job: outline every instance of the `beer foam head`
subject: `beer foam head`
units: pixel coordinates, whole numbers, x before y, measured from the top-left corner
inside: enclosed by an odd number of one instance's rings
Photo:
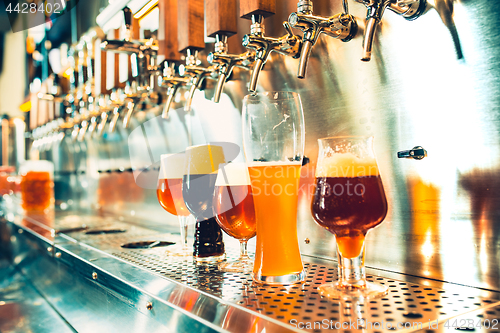
[[[316,169],[316,177],[339,177],[348,178],[374,176],[379,176],[379,170],[375,158],[371,157],[362,159],[351,153],[337,153],[330,156],[320,159]]]
[[[243,186],[250,185],[250,181],[247,164],[243,163],[229,163],[224,165],[221,165],[217,175],[216,186]]]
[[[209,174],[214,173],[218,171],[220,165],[226,162],[224,154],[223,147],[221,146],[209,144],[204,144],[206,145],[193,146],[186,148],[186,165],[185,174],[195,175],[198,174]]]
[[[184,153],[180,153],[176,154],[165,154],[161,155],[161,161],[160,166],[159,179],[182,179],[184,174],[186,157]]]

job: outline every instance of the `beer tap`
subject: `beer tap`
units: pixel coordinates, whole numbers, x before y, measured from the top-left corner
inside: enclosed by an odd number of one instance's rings
[[[200,66],[201,62],[198,58],[198,50],[194,50],[191,48],[186,49],[186,65],[181,65],[179,69],[180,75],[189,77],[189,82],[188,84],[190,87],[188,95],[184,109],[186,111],[190,111],[193,97],[196,90],[200,88],[203,82],[207,78],[211,78],[215,79],[218,72],[218,66],[214,65],[207,67]]]
[[[408,20],[414,20],[421,16],[425,11],[427,3],[426,0],[354,0],[367,6],[367,12],[365,32],[363,42],[363,52],[361,60],[364,61],[370,61],[371,57],[373,41],[377,27],[381,20],[386,8],[387,8]]]
[[[165,67],[163,71],[163,76],[159,78],[159,85],[167,87],[167,98],[162,114],[162,118],[167,119],[170,108],[173,101],[178,90],[181,86],[186,85],[190,82],[189,78],[176,75],[176,63],[172,61],[169,65],[165,60]]]
[[[123,11],[126,30],[125,31],[125,40],[106,40],[101,43],[101,48],[107,51],[119,53],[124,53],[130,55],[132,77],[137,78],[138,83],[132,84],[131,89],[127,89],[124,99],[123,104],[127,109],[123,122],[123,127],[126,128],[129,126],[131,116],[135,108],[140,102],[148,97],[154,82],[153,76],[159,73],[159,67],[155,65],[158,49],[158,43],[153,39],[140,40],[132,39],[132,13],[129,7],[125,7]],[[119,118],[119,110],[115,107],[113,113],[113,117],[112,123],[116,124],[113,120]],[[113,125],[110,129],[115,130]]]
[[[164,58],[162,74],[158,79],[158,86],[167,88],[167,97],[162,114],[162,118],[167,119],[169,110],[177,92],[180,87],[189,83],[189,78],[180,76],[178,72],[182,55],[178,50],[178,5],[177,0],[160,0],[158,4],[159,14],[158,40],[159,48],[158,55]]]
[[[229,78],[235,66],[250,71],[255,60],[255,53],[250,51],[240,54],[227,54],[227,36],[223,35],[216,35],[215,52],[210,53],[207,58],[210,64],[218,64],[218,79],[213,101],[217,103],[220,101],[220,97],[225,83]]]
[[[294,34],[288,22],[282,22],[287,34],[279,38],[269,37],[264,35],[264,30],[263,19],[268,16],[273,15],[275,11],[275,0],[262,1],[258,0],[248,0],[242,5],[240,5],[240,13],[243,18],[250,18],[252,22],[250,34],[245,35],[242,42],[243,46],[251,50],[255,50],[255,60],[248,90],[253,95],[256,91],[257,83],[259,75],[271,52],[275,52],[297,58],[299,57],[302,45],[301,39]]]
[[[234,67],[238,67],[247,70],[251,70],[251,65],[255,60],[253,51],[249,51],[241,54],[228,54],[228,46],[227,39],[231,36],[237,33],[237,19],[236,2],[232,0],[206,0],[206,23],[207,35],[216,39],[214,51],[208,55],[207,59],[209,63],[218,66],[218,80],[213,100],[214,102],[218,103],[225,83],[231,75]]]
[[[190,80],[188,85],[190,86],[189,92],[184,109],[189,112],[193,97],[196,89],[199,89],[206,78],[216,79],[218,71],[218,66],[214,65],[207,67],[200,66],[202,65],[197,53],[205,48],[204,33],[204,0],[186,0],[178,6],[178,21],[187,23],[183,28],[178,30],[178,46],[179,52],[186,52],[185,65],[181,65],[179,69],[180,76],[187,76]]]
[[[339,39],[345,42],[349,41],[357,34],[357,24],[354,17],[348,13],[347,0],[343,0],[344,6],[344,12],[330,17],[317,16],[313,15],[313,4],[312,0],[299,0],[297,4],[297,12],[291,13],[288,20],[289,24],[293,27],[303,31],[303,36],[302,40],[303,44],[301,51],[297,77],[301,79],[305,77],[308,60],[312,50],[321,33],[325,34],[331,37]]]

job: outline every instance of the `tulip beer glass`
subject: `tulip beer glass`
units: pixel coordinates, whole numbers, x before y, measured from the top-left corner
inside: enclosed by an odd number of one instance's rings
[[[318,140],[319,144],[319,152],[315,178],[316,189],[312,202],[312,214],[316,222],[336,236],[339,281],[319,286],[318,289],[323,296],[337,298],[372,298],[385,295],[388,287],[366,281],[365,276],[364,258],[365,254],[365,237],[368,231],[381,223],[385,218],[387,211],[387,203],[383,187],[373,149],[373,137],[333,137]]]
[[[257,282],[269,284],[289,284],[304,281],[305,275],[298,244],[296,219],[297,215],[297,204],[298,192],[305,137],[303,112],[299,94],[291,92],[264,92],[254,96],[248,95],[244,98],[243,107],[243,143],[250,177],[255,209],[257,229],[256,250],[253,272],[253,279]]]
[[[219,264],[219,270],[227,272],[250,272],[253,267],[253,262],[247,254],[247,241],[256,235],[255,211],[247,165],[244,163],[229,163],[219,169],[215,185],[214,202],[213,206],[217,221],[222,229],[230,236],[240,241],[240,256],[236,261]]]
[[[177,154],[167,154],[161,155],[159,178],[157,190],[157,195],[160,205],[168,212],[178,217],[180,224],[180,231],[182,243],[180,247],[176,247],[167,251],[167,254],[181,256],[191,256],[193,252],[188,246],[187,241],[187,237],[188,221],[190,213],[185,205],[182,194],[182,186],[185,163],[185,153],[179,153]]]
[[[223,261],[225,257],[223,238],[222,232],[214,216],[213,201],[216,180],[219,167],[226,162],[224,154],[224,150],[222,146],[213,144],[204,144],[206,145],[192,146],[187,148],[185,152],[186,156],[183,180],[182,193],[185,204],[189,211],[195,216],[196,220],[194,251],[194,256],[196,261],[202,263],[213,263]]]

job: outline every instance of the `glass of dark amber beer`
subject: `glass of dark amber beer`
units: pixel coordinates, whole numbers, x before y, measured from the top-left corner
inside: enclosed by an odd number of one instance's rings
[[[304,281],[305,274],[299,249],[297,233],[297,205],[300,175],[305,141],[304,120],[299,94],[292,92],[264,92],[254,96],[248,95],[244,98],[243,109],[243,144],[249,172],[254,202],[257,228],[256,251],[253,272],[253,281],[269,284],[289,284]]]
[[[193,252],[189,247],[187,238],[188,224],[190,213],[185,205],[182,193],[182,186],[185,164],[185,153],[179,153],[177,154],[165,154],[161,155],[160,168],[157,192],[157,197],[160,204],[167,212],[177,216],[180,224],[180,232],[182,244],[166,251],[168,255],[183,256],[192,256]]]
[[[213,206],[217,221],[222,229],[230,236],[240,241],[240,256],[236,261],[223,263],[219,264],[219,270],[227,272],[250,272],[253,268],[253,262],[247,253],[247,241],[256,235],[255,213],[248,171],[247,163],[229,163],[220,168],[216,180]]]
[[[387,294],[387,287],[366,281],[365,276],[364,258],[365,254],[365,238],[368,231],[381,223],[385,218],[387,211],[387,202],[373,148],[373,137],[332,137],[318,140],[319,144],[319,152],[315,176],[316,189],[312,202],[312,214],[316,222],[336,236],[339,281],[322,285],[317,288],[323,296],[335,298],[373,298]]]

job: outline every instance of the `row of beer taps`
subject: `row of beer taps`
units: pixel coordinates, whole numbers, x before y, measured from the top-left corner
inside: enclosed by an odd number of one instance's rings
[[[175,61],[165,61],[158,63],[158,42],[149,36],[141,40],[133,39],[131,34],[132,20],[132,11],[128,8],[124,8],[125,38],[121,40],[106,39],[96,30],[82,37],[81,41],[71,50],[69,57],[73,73],[78,73],[78,79],[71,73],[69,93],[63,96],[54,91],[51,97],[64,100],[65,109],[63,113],[64,121],[58,120],[43,131],[38,131],[35,136],[43,137],[48,133],[56,133],[62,130],[70,130],[73,140],[82,140],[93,135],[101,136],[106,130],[113,133],[120,118],[125,129],[129,126],[134,111],[149,104],[163,106],[162,117],[167,119],[178,89],[184,86],[188,89],[184,110],[189,111],[196,90],[201,88],[205,79],[216,80],[213,102],[219,103],[225,84],[236,67],[251,72],[248,90],[251,94],[256,94],[259,76],[265,63],[273,52],[298,59],[297,77],[301,79],[306,77],[308,61],[312,50],[321,34],[347,42],[354,38],[358,31],[358,25],[354,16],[350,14],[346,0],[342,0],[343,12],[329,17],[314,15],[312,0],[298,0],[297,10],[289,15],[288,20],[283,23],[285,34],[279,38],[265,35],[264,18],[271,15],[259,10],[241,17],[251,20],[250,33],[243,37],[242,45],[248,50],[241,54],[229,54],[227,38],[236,32],[223,32],[215,34],[214,51],[207,56],[209,66],[204,67],[199,57],[199,49],[188,47],[185,51],[185,62]],[[95,72],[94,54],[98,51],[94,42],[98,37],[103,40],[100,46],[102,50],[127,54],[130,60],[132,79],[127,82],[125,88],[113,90],[110,94],[97,96],[94,92],[95,84],[94,80]],[[364,31],[363,50],[361,60],[367,61],[371,60],[372,46],[376,30],[386,8],[409,20],[416,19],[425,12],[426,0],[354,0],[367,6],[366,24]],[[302,36],[295,35],[293,29],[301,30]]]

